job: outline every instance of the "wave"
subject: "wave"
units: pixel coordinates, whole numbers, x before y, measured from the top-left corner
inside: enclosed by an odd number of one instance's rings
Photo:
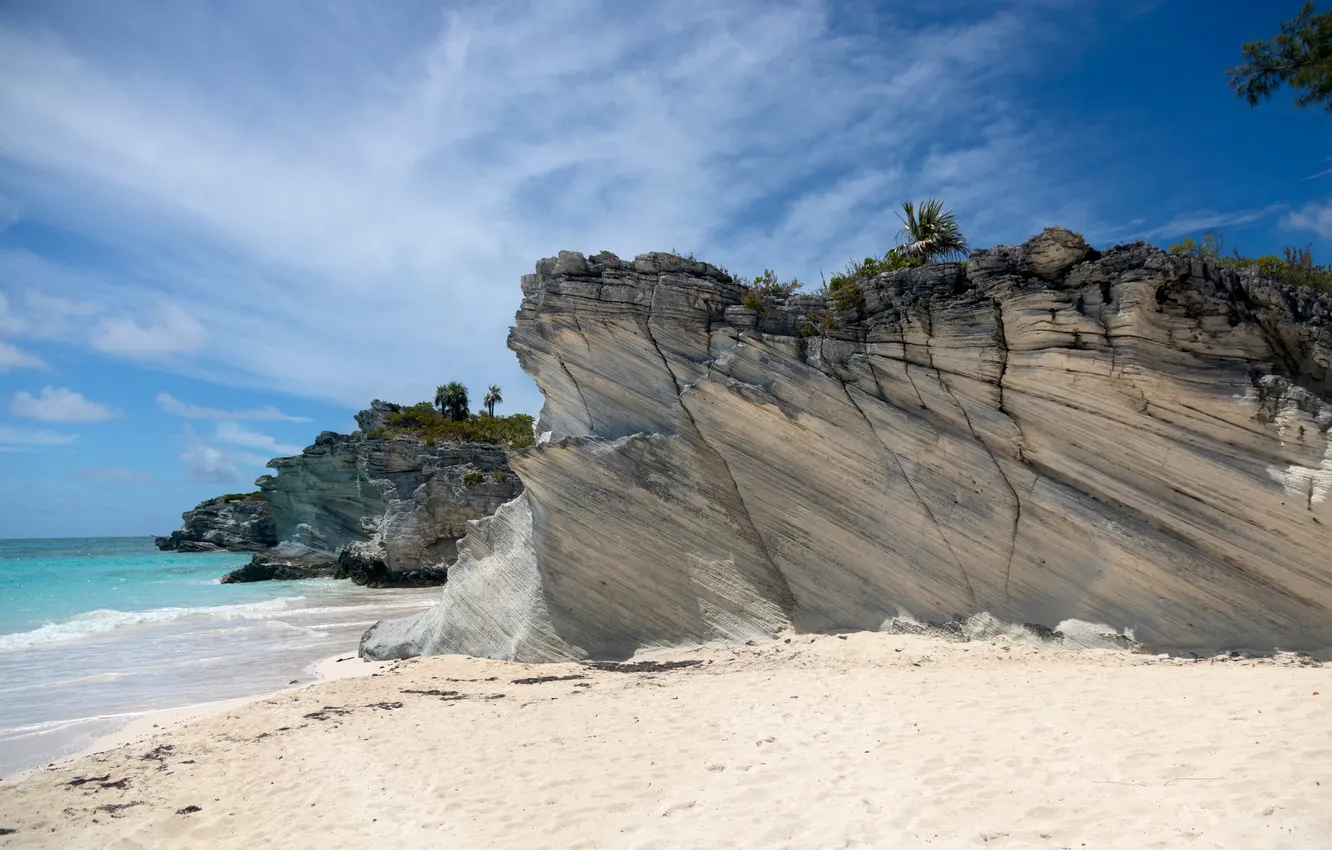
[[[82,639],[118,629],[141,625],[168,622],[186,617],[210,617],[222,619],[265,619],[292,611],[288,603],[303,601],[305,596],[277,598],[261,602],[220,606],[159,608],[138,612],[126,612],[108,609],[101,609],[83,613],[59,622],[46,624],[34,630],[0,636],[0,653]]]

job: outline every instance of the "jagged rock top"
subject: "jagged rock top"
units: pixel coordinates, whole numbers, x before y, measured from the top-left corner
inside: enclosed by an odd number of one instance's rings
[[[1098,280],[1108,280],[1137,272],[1151,273],[1172,281],[1187,280],[1207,296],[1229,299],[1242,309],[1283,307],[1289,319],[1321,328],[1332,318],[1332,296],[1314,289],[1289,286],[1259,275],[1256,269],[1231,269],[1210,260],[1170,254],[1144,241],[1119,245],[1102,252],[1092,248],[1081,235],[1060,227],[1049,227],[1020,245],[973,250],[966,263],[935,263],[886,273],[858,282],[868,298],[865,310],[842,312],[840,318],[872,324],[876,314],[895,306],[912,305],[926,301],[967,303],[1004,288],[1065,289]],[[728,307],[738,308],[737,316],[746,315],[739,302],[743,288],[731,275],[707,262],[656,251],[626,261],[605,250],[589,258],[575,251],[560,251],[557,256],[538,260],[535,273],[522,276],[523,301],[519,314],[533,310],[560,311],[561,305],[552,297],[584,298],[612,304],[650,305],[652,291],[659,283],[697,290],[701,301],[715,307],[715,318],[722,318]],[[770,318],[760,323],[760,330],[771,333],[798,332],[799,325],[781,317],[802,315],[812,309],[833,309],[832,297],[801,291],[770,299]]]

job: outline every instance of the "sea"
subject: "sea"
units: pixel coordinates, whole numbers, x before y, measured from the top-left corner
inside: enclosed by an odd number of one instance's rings
[[[313,664],[334,655],[355,657],[361,633],[377,620],[413,614],[439,602],[440,588],[372,589],[333,579],[223,585],[219,577],[250,559],[243,553],[187,554],[157,551],[151,538],[0,540],[0,778],[85,750],[98,739],[146,714],[267,693],[317,678]]]

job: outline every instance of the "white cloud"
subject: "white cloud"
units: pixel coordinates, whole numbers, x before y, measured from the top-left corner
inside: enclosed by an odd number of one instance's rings
[[[88,422],[101,421],[118,417],[121,413],[102,404],[88,400],[79,393],[65,388],[55,388],[48,386],[41,390],[39,396],[35,397],[25,391],[16,392],[11,401],[10,412],[16,416],[50,422]]]
[[[301,447],[278,443],[275,438],[249,429],[232,421],[223,421],[217,425],[215,436],[218,441],[240,447],[270,452],[272,456],[290,456],[301,453]]]
[[[180,455],[187,479],[201,482],[228,483],[253,480],[266,471],[264,466],[269,458],[253,452],[218,444],[197,434],[189,425],[185,425],[186,451]]]
[[[223,450],[206,442],[186,427],[187,447],[181,458],[184,464],[187,477],[196,481],[223,483],[239,481],[244,479],[234,460]]]
[[[288,415],[272,406],[245,410],[227,410],[205,407],[183,402],[165,392],[160,392],[155,396],[155,401],[159,408],[169,414],[188,419],[223,420],[279,421],[296,422],[310,422],[310,418]]]
[[[10,343],[0,340],[0,373],[8,372],[15,369],[28,368],[46,370],[48,366],[41,358],[23,351]]]
[[[44,430],[33,430],[0,424],[0,450],[12,450],[16,448],[49,447],[67,445],[74,442],[78,435],[72,434],[65,434]]]
[[[1322,204],[1310,203],[1300,210],[1291,212],[1284,216],[1281,223],[1284,227],[1295,230],[1311,231],[1323,239],[1332,241],[1332,202]]]
[[[536,411],[540,400],[503,342],[520,298],[518,276],[561,248],[632,254],[676,246],[737,270],[770,267],[805,278],[892,244],[895,203],[950,187],[972,187],[950,201],[977,244],[1022,239],[1083,202],[1082,172],[1109,179],[1094,131],[1042,120],[1020,101],[1024,80],[1075,54],[1089,4],[1015,0],[955,5],[938,25],[907,20],[921,4],[835,4],[818,0],[483,2],[449,3],[446,12],[411,4],[352,5],[293,15],[281,4],[227,4],[217,15],[128,3],[105,8],[51,1],[0,21],[0,188],[107,251],[95,274],[67,261],[0,256],[0,281],[8,265],[23,270],[22,283],[80,303],[181,305],[152,320],[136,316],[67,317],[59,331],[108,353],[148,357],[192,377],[299,393],[360,406],[376,396],[410,403],[448,379],[509,387],[510,409]]]
[[[100,318],[89,339],[92,347],[102,352],[135,358],[157,358],[195,350],[203,345],[206,334],[204,326],[177,305],[166,305],[158,311],[157,322],[146,326],[131,318],[120,316]]]

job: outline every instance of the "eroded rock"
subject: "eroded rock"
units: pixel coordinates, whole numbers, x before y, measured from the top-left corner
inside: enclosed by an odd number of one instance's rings
[[[156,538],[155,543],[160,550],[187,552],[243,551],[263,551],[277,543],[275,518],[272,506],[262,499],[248,496],[210,498],[182,515],[183,526],[169,536]]]
[[[412,436],[381,435],[387,416],[401,407],[377,400],[356,416],[361,429],[349,435],[325,431],[297,456],[272,459],[267,465],[277,473],[257,480],[261,500],[209,500],[185,515],[186,526],[168,538],[158,538],[158,547],[192,551],[257,551],[262,556],[228,575],[229,582],[334,576],[377,587],[443,584],[469,520],[485,517],[522,492],[522,482],[508,467],[504,446],[474,443],[428,443]]]
[[[1179,651],[1219,648],[1316,649],[1332,645],[1332,566],[1328,561],[1332,477],[1329,297],[1136,244],[1093,253],[1078,235],[1052,228],[1025,244],[974,252],[967,264],[941,264],[888,273],[861,284],[864,307],[838,313],[831,301],[807,294],[771,301],[762,312],[737,309],[741,289],[715,268],[674,256],[559,255],[522,278],[523,301],[508,343],[544,392],[543,443],[510,456],[528,491],[468,533],[439,606],[411,620],[376,624],[361,645],[369,658],[449,651],[529,661],[624,657],[636,648],[773,634],[778,630],[839,631],[985,620]]]

